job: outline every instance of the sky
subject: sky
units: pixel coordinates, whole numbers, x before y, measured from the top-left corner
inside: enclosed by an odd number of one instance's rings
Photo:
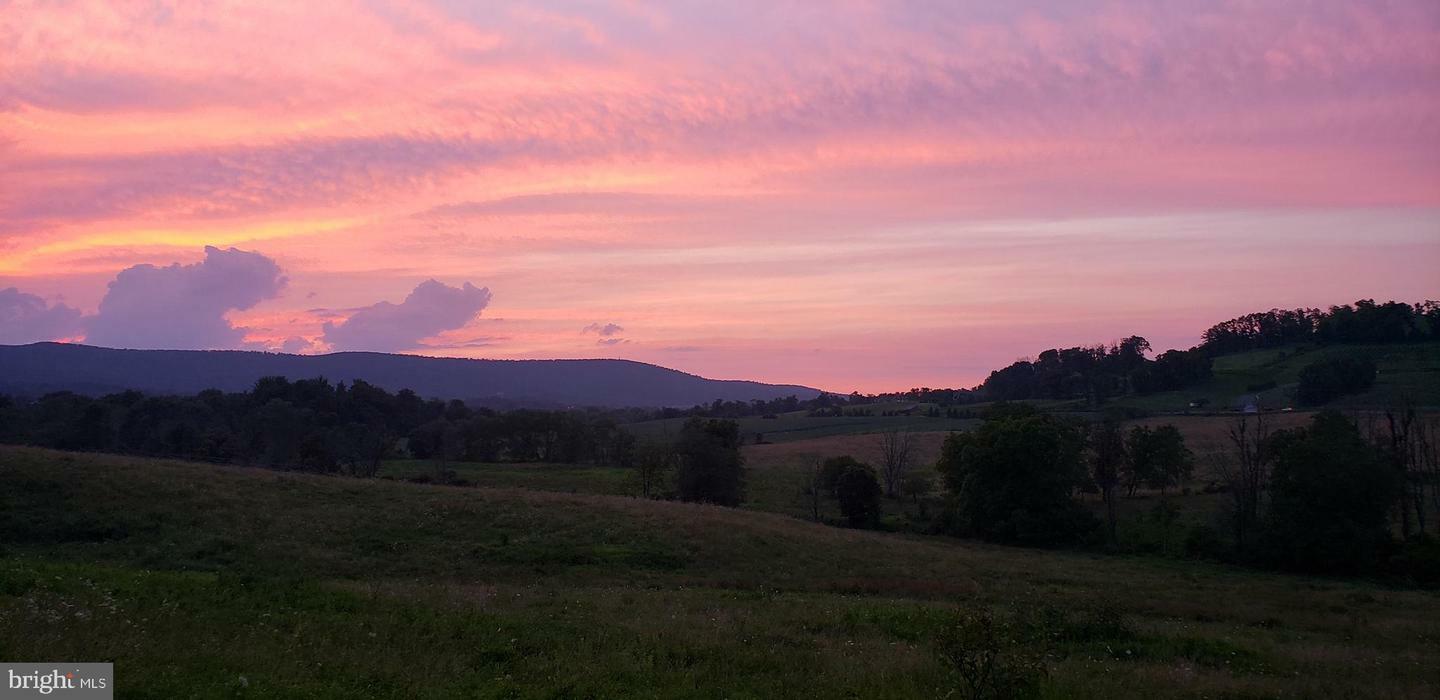
[[[60,340],[118,347],[241,348],[310,353],[361,350],[491,358],[622,357],[701,374],[871,392],[979,384],[990,370],[1045,349],[1144,335],[1157,350],[1192,346],[1211,323],[1272,307],[1323,307],[1362,299],[1440,299],[1440,5],[1433,1],[897,2],[327,2],[0,2],[0,344]]]

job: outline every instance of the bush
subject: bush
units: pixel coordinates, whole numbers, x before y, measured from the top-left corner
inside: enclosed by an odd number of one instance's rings
[[[937,635],[935,651],[956,676],[959,696],[976,700],[984,698],[1020,698],[1037,696],[1040,683],[1046,672],[1042,655],[1023,643],[1023,633],[1012,620],[997,617],[988,611],[963,611]]]

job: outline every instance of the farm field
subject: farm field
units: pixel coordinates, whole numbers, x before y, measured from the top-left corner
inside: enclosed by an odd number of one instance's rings
[[[420,460],[387,461],[379,474],[386,478],[496,488],[513,488],[600,495],[636,496],[641,491],[634,473],[626,469],[585,464],[440,462]],[[810,500],[806,495],[806,472],[815,459],[849,455],[874,465],[881,461],[878,433],[844,433],[764,444],[747,444],[741,449],[747,464],[747,498],[743,508],[813,519]],[[1194,522],[1215,512],[1219,496],[1198,493],[1211,479],[1213,460],[1230,449],[1226,434],[1236,416],[1173,415],[1152,417],[1126,422],[1126,427],[1137,425],[1154,426],[1172,424],[1179,428],[1196,457],[1195,477],[1189,485],[1193,493],[1172,492],[1168,499]],[[897,529],[923,528],[925,519],[940,506],[938,474],[932,472],[948,431],[911,432],[913,469],[934,475],[937,493],[928,498],[922,513],[919,504],[886,499],[884,512],[890,525]],[[1121,513],[1128,515],[1144,512],[1155,505],[1158,495],[1143,488],[1136,497],[1121,500]],[[1274,430],[1305,425],[1314,414],[1310,412],[1272,413],[1265,416]],[[822,496],[823,515],[834,515],[837,509],[832,499]]]
[[[523,463],[486,463],[419,460],[393,460],[383,463],[379,476],[387,479],[421,481],[439,484],[453,484],[491,488],[522,488],[546,491],[608,495],[634,495],[637,489],[630,472],[626,469],[585,464]]]
[[[835,436],[867,434],[891,430],[914,432],[944,432],[967,429],[979,422],[973,419],[950,419],[942,417],[929,417],[922,414],[931,404],[874,404],[862,407],[876,414],[871,416],[835,417],[810,417],[804,412],[792,412],[769,418],[754,416],[735,419],[746,443],[754,443],[757,435],[763,436],[764,442],[782,443]],[[686,419],[674,418],[627,424],[625,428],[641,438],[658,440],[671,438],[678,433]],[[916,406],[915,415],[901,416],[881,416],[882,411]]]
[[[462,488],[305,475],[202,464],[0,447],[0,657],[113,658],[122,697],[454,697],[848,697],[941,697],[958,681],[934,650],[943,632],[962,611],[1069,610],[1051,623],[1059,641],[1045,654],[1041,694],[1048,697],[1433,697],[1440,688],[1440,596],[1354,582],[1265,574],[1197,563],[1015,549],[947,539],[844,530],[768,513],[618,497],[518,489]]]

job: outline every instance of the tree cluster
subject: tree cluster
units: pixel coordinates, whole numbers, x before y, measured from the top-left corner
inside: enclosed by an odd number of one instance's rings
[[[1221,466],[1233,499],[1229,514],[1234,525],[1237,554],[1243,559],[1286,569],[1337,574],[1393,574],[1431,584],[1440,583],[1440,545],[1429,531],[1428,514],[1440,508],[1440,469],[1435,442],[1440,423],[1408,409],[1364,416],[1359,422],[1335,411],[1321,411],[1307,426],[1272,432],[1263,416],[1237,418],[1230,434],[1234,455]],[[1394,523],[1401,524],[1400,538],[1395,538]]]
[[[1249,314],[1214,325],[1205,331],[1200,349],[1212,356],[1307,342],[1344,344],[1410,342],[1440,339],[1440,302],[1428,301],[1413,305],[1392,301],[1377,304],[1374,300],[1360,300],[1351,305],[1332,306],[1328,311],[1313,309],[1273,310]]]
[[[1151,361],[1144,356],[1150,349],[1150,343],[1142,337],[1132,336],[1112,345],[1046,350],[1033,360],[1022,360],[991,373],[980,388],[989,400],[1056,399],[1084,399],[1096,402],[1133,392],[1144,393],[1181,388],[1207,379],[1212,375],[1210,358],[1194,351],[1167,351]]]
[[[1296,398],[1303,404],[1320,405],[1342,396],[1363,392],[1375,383],[1377,371],[1374,361],[1362,355],[1352,355],[1325,359],[1306,366],[1300,372]]]
[[[950,434],[943,444],[938,466],[951,500],[948,524],[957,533],[1005,543],[1045,546],[1081,542],[1095,528],[1094,518],[1073,496],[1088,480],[1082,456],[1084,437],[1079,427],[1050,415],[1018,407],[1013,411],[991,418],[971,432]]]
[[[636,441],[605,414],[593,411],[552,411],[525,409],[502,412],[485,409],[471,409],[462,402],[451,401],[441,414],[409,431],[407,445],[411,455],[417,458],[475,462],[530,462],[537,461],[563,463],[629,464]]]
[[[343,472],[373,477],[382,461],[403,445],[420,458],[488,461],[492,460],[605,461],[615,459],[631,441],[604,415],[587,412],[526,410],[499,414],[487,409],[473,410],[460,401],[423,400],[408,389],[393,394],[362,381],[332,383],[322,378],[291,381],[278,376],[260,379],[250,391],[231,393],[209,390],[193,396],[150,396],[130,391],[94,398],[66,392],[50,394],[31,401],[0,400],[0,441],[82,451],[99,451],[244,464],[327,473]]]

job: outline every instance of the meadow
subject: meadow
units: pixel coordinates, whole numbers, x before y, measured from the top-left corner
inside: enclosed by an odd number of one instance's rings
[[[784,443],[835,436],[868,434],[890,430],[899,430],[909,432],[944,432],[968,429],[979,422],[974,419],[934,417],[924,415],[924,411],[933,405],[908,403],[900,404],[877,403],[856,407],[874,414],[865,416],[823,417],[810,416],[804,411],[791,412],[770,417],[752,416],[735,419],[746,442]],[[685,418],[670,418],[627,424],[626,429],[642,439],[660,440],[673,439],[685,422]],[[913,415],[881,415],[887,411],[895,411],[914,407]],[[757,441],[756,435],[764,439]]]
[[[1440,596],[1358,582],[1257,573],[1203,563],[1016,549],[943,538],[839,529],[779,514],[613,496],[508,488],[470,488],[330,477],[191,463],[0,447],[0,657],[113,659],[122,697],[942,697],[961,684],[935,648],[960,613],[990,610],[1004,619],[1047,619],[1040,695],[1047,697],[1433,697],[1440,688]]]

